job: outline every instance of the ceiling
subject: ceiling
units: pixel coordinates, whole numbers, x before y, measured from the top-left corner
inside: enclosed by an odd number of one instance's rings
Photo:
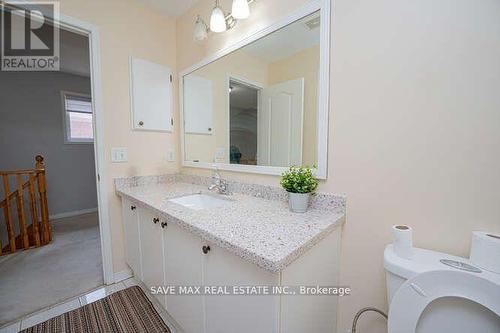
[[[286,58],[298,52],[320,44],[320,32],[319,25],[311,29],[306,23],[311,22],[319,19],[319,12],[316,12],[266,36],[246,46],[242,49],[245,53],[269,63]]]
[[[162,14],[171,17],[178,17],[184,13],[199,0],[136,0],[156,10]]]

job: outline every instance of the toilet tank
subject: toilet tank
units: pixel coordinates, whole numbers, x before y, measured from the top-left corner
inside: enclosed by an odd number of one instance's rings
[[[407,280],[417,275],[431,270],[442,269],[446,269],[448,268],[439,261],[442,259],[446,259],[462,261],[466,260],[466,259],[443,253],[417,248],[414,248],[414,257],[410,260],[401,258],[395,254],[392,243],[385,248],[384,255],[384,267],[386,271],[386,278],[387,296],[389,307],[393,297],[402,284]]]

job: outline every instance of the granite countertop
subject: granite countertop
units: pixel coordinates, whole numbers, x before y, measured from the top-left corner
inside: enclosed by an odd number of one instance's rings
[[[208,190],[206,184],[209,180],[194,176],[178,175],[115,179],[116,193],[133,201],[138,205],[152,210],[168,223],[175,223],[205,240],[221,247],[271,272],[279,272],[330,233],[334,228],[338,227],[344,222],[345,206],[345,198],[338,196],[322,194],[316,198],[307,212],[302,214],[290,212],[280,188],[230,182],[230,189],[237,190],[232,195],[220,197],[228,200],[228,204],[218,207],[199,210],[193,210],[167,200],[174,198],[197,193],[214,194]],[[243,189],[242,193],[236,192]]]

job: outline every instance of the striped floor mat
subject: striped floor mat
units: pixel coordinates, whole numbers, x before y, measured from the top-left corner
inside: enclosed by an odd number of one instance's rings
[[[154,308],[140,287],[134,286],[112,294],[100,300],[71,311],[29,328],[21,332],[38,333],[92,333],[96,332],[129,333],[143,332],[154,333],[171,333],[171,332]]]

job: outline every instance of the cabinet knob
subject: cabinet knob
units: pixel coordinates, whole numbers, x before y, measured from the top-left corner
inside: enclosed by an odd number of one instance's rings
[[[139,121],[138,125],[139,123],[139,126],[143,126],[144,124],[144,122],[143,121]]]
[[[161,225],[162,228],[164,228],[168,226],[167,222],[162,222]]]
[[[131,206],[130,208],[131,210],[135,210],[136,208],[136,206]]]
[[[159,218],[153,218],[153,220],[152,220],[154,224],[157,224],[159,222]]]
[[[202,251],[205,255],[206,254],[210,251],[210,246],[207,245],[202,247]]]

